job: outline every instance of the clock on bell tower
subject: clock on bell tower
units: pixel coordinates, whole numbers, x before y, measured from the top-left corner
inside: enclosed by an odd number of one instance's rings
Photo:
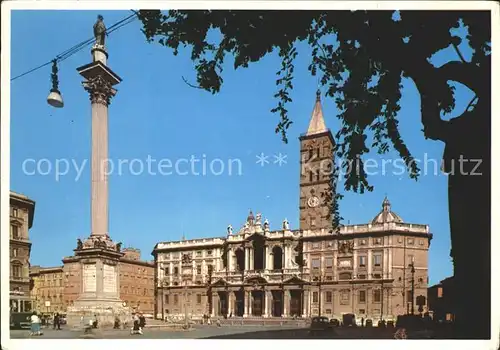
[[[320,91],[318,90],[315,104],[307,132],[300,137],[300,150],[301,154],[300,167],[300,201],[299,205],[300,225],[301,230],[328,228],[332,227],[331,209],[332,183],[332,176],[334,157],[334,140],[330,130],[326,128],[322,110],[320,95]]]

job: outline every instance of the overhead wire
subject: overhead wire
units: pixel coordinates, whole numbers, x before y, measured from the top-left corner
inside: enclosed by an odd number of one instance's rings
[[[54,61],[61,62],[75,54],[95,42],[95,38],[92,37],[75,45],[59,54],[49,61],[12,78],[9,80],[13,81],[31,73],[48,65],[54,63]],[[107,35],[108,35],[122,27],[129,24],[138,19],[138,15],[136,11],[130,10],[134,13],[115,23],[105,30]]]

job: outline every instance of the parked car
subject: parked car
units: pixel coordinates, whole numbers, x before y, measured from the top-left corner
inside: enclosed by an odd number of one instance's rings
[[[323,316],[316,316],[318,317],[313,317],[311,321],[309,333],[311,335],[315,335],[320,334],[326,331],[328,331],[332,328],[331,326],[328,318]]]
[[[432,338],[433,330],[428,328],[424,322],[423,318],[418,315],[401,315],[397,317],[396,326],[398,335],[403,329],[407,339],[427,339]]]
[[[372,319],[368,319],[366,320],[365,321],[365,327],[372,327],[373,325],[373,321]]]
[[[332,318],[329,322],[331,327],[339,327],[340,325],[340,321],[338,319]]]
[[[344,314],[342,317],[342,325],[345,327],[351,327],[349,326],[355,327],[356,325],[356,319],[354,314]]]

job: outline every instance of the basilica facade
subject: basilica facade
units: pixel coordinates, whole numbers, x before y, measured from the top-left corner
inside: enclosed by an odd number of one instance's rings
[[[408,312],[425,312],[428,277],[428,251],[432,237],[427,225],[406,223],[393,211],[387,197],[382,202],[382,208],[369,223],[354,225],[343,225],[337,230],[333,229],[330,213],[331,169],[333,158],[334,140],[324,121],[320,99],[318,94],[307,133],[300,137],[301,148],[299,216],[299,229],[291,229],[286,218],[280,225],[282,229],[271,231],[268,220],[262,220],[262,215],[250,212],[241,228],[235,232],[230,224],[222,237],[163,242],[156,244],[153,253],[155,261],[156,317],[167,318],[200,317],[205,314],[214,317],[259,317],[270,318],[324,316],[340,319],[343,314],[353,314],[360,318],[389,320]]]

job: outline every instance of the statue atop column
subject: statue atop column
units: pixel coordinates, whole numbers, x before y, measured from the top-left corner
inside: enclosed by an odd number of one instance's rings
[[[105,36],[109,35],[107,34],[105,25],[103,21],[103,17],[102,15],[98,15],[97,20],[93,27],[95,39],[96,39],[96,45],[98,45],[104,47],[105,45]]]
[[[227,233],[228,235],[232,235],[233,233],[233,228],[231,224],[229,224],[227,228]]]

